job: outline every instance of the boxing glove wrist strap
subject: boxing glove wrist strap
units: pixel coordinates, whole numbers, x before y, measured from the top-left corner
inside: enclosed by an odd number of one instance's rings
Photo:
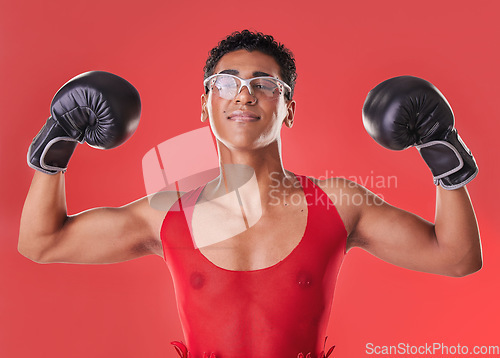
[[[50,117],[37,135],[33,140],[29,148],[27,159],[28,165],[32,168],[47,174],[55,174],[62,171],[66,171],[68,163],[78,143],[76,139],[69,136],[56,120]]]
[[[435,184],[449,190],[456,189],[465,185],[471,181],[477,174],[478,169],[471,152],[465,145],[459,136],[456,130],[452,129],[447,134],[443,140],[435,140],[416,146],[420,154],[431,170],[433,175]]]

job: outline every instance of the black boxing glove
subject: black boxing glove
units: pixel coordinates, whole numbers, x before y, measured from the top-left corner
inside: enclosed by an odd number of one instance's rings
[[[402,150],[412,146],[416,147],[431,170],[434,177],[434,183],[448,190],[459,188],[467,184],[477,175],[478,169],[472,154],[462,141],[454,127],[454,116],[451,108],[447,101],[437,88],[430,83],[420,78],[409,76],[400,76],[382,82],[369,92],[363,107],[363,121],[365,128],[372,138],[384,147],[394,150]]]
[[[52,101],[50,110],[51,114],[44,126],[33,140],[28,151],[28,166],[48,174],[54,174],[66,170],[68,162],[78,143],[87,142],[90,146],[101,149],[109,149],[118,146],[126,141],[134,132],[139,124],[141,105],[139,93],[128,81],[111,73],[99,71],[90,71],[77,76],[69,81],[57,92]]]

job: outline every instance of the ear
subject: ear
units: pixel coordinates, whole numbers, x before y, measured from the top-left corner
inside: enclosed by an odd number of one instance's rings
[[[290,100],[287,104],[287,114],[283,122],[288,128],[292,128],[294,120],[295,110],[296,106],[296,102],[294,100]]]
[[[202,94],[201,97],[201,122],[205,122],[208,118],[208,112],[207,107],[208,95],[206,94]]]

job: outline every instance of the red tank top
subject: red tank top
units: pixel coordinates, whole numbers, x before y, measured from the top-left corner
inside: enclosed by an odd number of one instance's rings
[[[173,279],[180,318],[190,357],[197,358],[213,355],[218,358],[291,358],[300,353],[314,357],[324,356],[324,341],[338,273],[345,254],[347,233],[337,210],[327,195],[308,178],[297,175],[303,189],[308,205],[308,212],[306,228],[302,239],[289,255],[279,262],[267,268],[250,271],[233,271],[221,268],[210,261],[194,246],[188,225],[192,213],[184,212],[182,207],[192,206],[198,199],[203,187],[188,193],[166,215],[161,230],[161,236],[165,259]],[[178,352],[187,357],[186,347],[177,342]]]

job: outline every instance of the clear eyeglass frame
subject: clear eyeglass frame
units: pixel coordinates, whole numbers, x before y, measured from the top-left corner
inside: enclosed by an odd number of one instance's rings
[[[284,88],[289,96],[291,92],[290,86],[283,81],[277,78],[268,76],[261,76],[248,79],[243,79],[237,76],[229,74],[214,74],[205,79],[203,83],[207,94],[214,86],[216,86],[218,79],[233,79],[238,88],[235,92],[233,88],[218,88],[220,97],[229,100],[233,99],[242,91],[243,87],[246,87],[250,94],[256,98],[263,99],[276,99],[283,91]],[[275,89],[269,90],[258,88],[254,88],[251,83],[260,80],[269,81],[275,85],[275,87],[279,88],[279,94],[277,97]],[[238,85],[238,80],[239,82],[239,88]]]

